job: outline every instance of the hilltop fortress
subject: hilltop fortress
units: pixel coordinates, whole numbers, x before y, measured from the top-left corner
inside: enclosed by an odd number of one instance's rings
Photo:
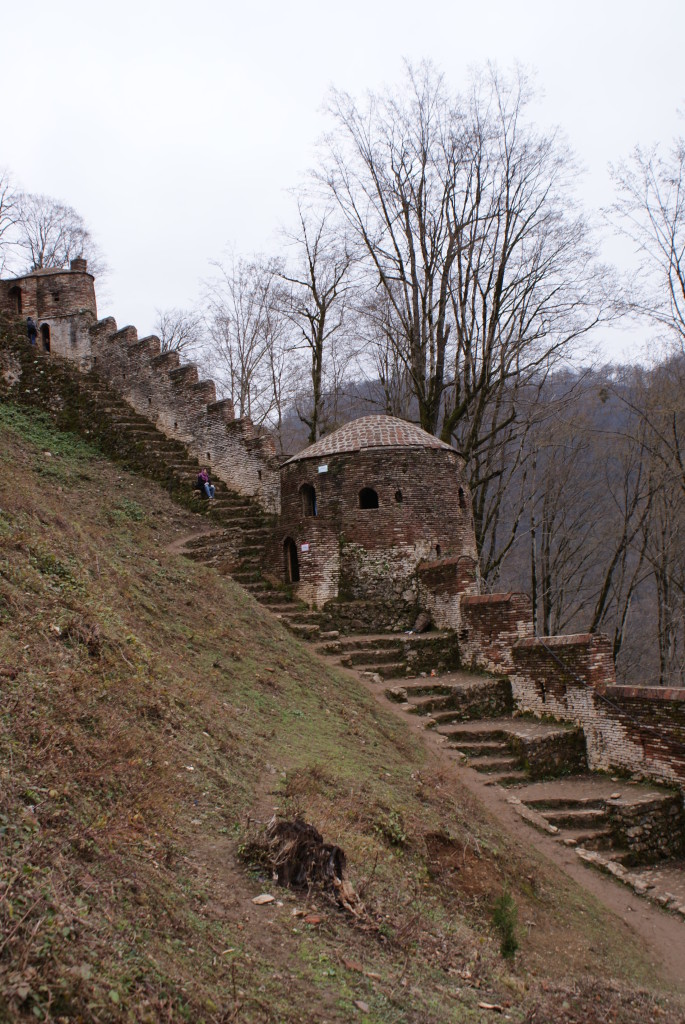
[[[84,259],[74,259],[69,270],[44,270],[0,283],[0,313],[18,322],[31,315],[38,324],[38,352],[70,362],[84,375],[96,375],[160,432],[179,443],[218,479],[260,508],[268,525],[260,553],[260,571],[269,582],[324,613],[332,627],[343,633],[361,619],[367,631],[402,633],[421,623],[449,632],[452,663],[508,680],[516,710],[573,722],[583,728],[590,769],[622,770],[681,787],[685,786],[685,690],[617,686],[608,638],[587,634],[547,638],[534,636],[530,601],[524,594],[481,594],[470,494],[460,453],[409,423],[385,416],[364,417],[323,438],[281,465],[271,436],[235,414],[230,399],[217,400],[214,382],[200,379],[196,365],[181,363],[177,352],[162,353],[158,337],[139,338],[134,327],[119,328],[112,318],[98,320],[94,280]],[[9,352],[0,368],[8,395],[20,398],[28,343],[22,356]]]

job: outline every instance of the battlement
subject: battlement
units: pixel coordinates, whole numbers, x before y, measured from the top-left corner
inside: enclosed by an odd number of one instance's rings
[[[257,431],[249,419],[235,419],[232,402],[227,399],[217,401],[215,382],[200,379],[197,366],[191,363],[181,364],[178,352],[162,353],[160,339],[150,335],[139,340],[136,328],[131,326],[119,327],[112,317],[93,323],[89,328],[90,366],[116,389],[138,413],[146,417],[166,435],[182,442],[194,456],[214,474],[240,493],[255,498],[267,512],[278,513],[280,506],[280,480],[274,440],[268,433]]]

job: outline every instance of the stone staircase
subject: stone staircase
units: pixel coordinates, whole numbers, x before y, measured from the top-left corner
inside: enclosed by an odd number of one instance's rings
[[[24,343],[12,346],[13,353],[21,363],[23,387],[20,398],[26,404],[52,410],[60,427],[73,430],[93,441],[115,462],[162,484],[173,498],[198,515],[198,534],[187,541],[184,553],[196,560],[214,566],[242,584],[268,590],[261,577],[262,553],[268,533],[269,518],[255,501],[233,491],[221,480],[215,479],[216,499],[210,502],[193,489],[200,466],[183,444],[158,430],[152,422],[138,413],[94,372],[81,373],[68,363],[28,348]]]
[[[210,503],[191,490],[200,466],[181,443],[166,436],[108,387],[95,373],[80,374],[71,367],[18,344],[15,352],[23,365],[22,402],[53,411],[61,428],[75,430],[97,442],[107,455],[127,468],[162,483],[173,497],[198,515],[198,533],[185,541],[184,555],[232,577],[299,637],[316,643],[319,653],[365,675],[410,714],[420,716],[462,763],[508,794],[507,799],[529,823],[577,849],[582,858],[626,880],[625,864],[662,862],[669,849],[668,822],[678,820],[678,796],[663,788],[586,773],[582,735],[571,726],[513,716],[509,681],[458,671],[458,646],[452,632],[375,632],[363,629],[365,609],[351,604],[318,612],[291,597],[286,588],[276,588],[262,577],[262,554],[271,523],[259,505],[216,480],[216,499]],[[668,893],[655,899],[671,909],[677,899]],[[635,891],[647,891],[654,883],[636,878]],[[387,679],[402,682],[388,687]]]
[[[671,835],[679,818],[681,797],[664,787],[588,771],[582,730],[568,724],[514,715],[509,680],[453,671],[442,676],[413,679],[384,688],[385,696],[411,714],[422,718],[426,727],[437,733],[460,763],[483,777],[485,785],[502,787],[504,799],[531,826],[576,849],[580,858],[614,875],[642,894],[651,895],[652,883],[642,877],[646,870],[638,865],[661,864],[678,849],[677,837]],[[653,898],[669,908],[656,891]]]

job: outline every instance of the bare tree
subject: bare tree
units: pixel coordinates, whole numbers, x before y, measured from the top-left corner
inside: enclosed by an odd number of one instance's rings
[[[524,117],[530,91],[522,74],[506,81],[491,68],[478,78],[466,102],[449,95],[442,79],[430,65],[408,66],[405,94],[372,96],[362,109],[348,95],[334,92],[330,105],[337,128],[329,140],[327,165],[319,176],[347,220],[374,283],[391,313],[383,322],[392,329],[380,332],[381,366],[403,364],[410,383],[417,416],[423,428],[455,443],[469,461],[479,551],[488,550],[484,572],[495,572],[513,538],[511,533],[495,542],[500,505],[512,454],[521,459],[526,451],[521,439],[530,421],[530,399],[552,368],[598,324],[607,306],[585,218],[572,214],[574,162],[555,134],[538,134]]]
[[[327,164],[318,177],[342,213],[359,248],[402,330],[397,351],[411,377],[421,427],[434,434],[438,428],[444,382],[445,358],[450,329],[448,321],[448,287],[456,250],[456,231],[450,199],[461,158],[461,118],[446,94],[442,77],[427,63],[415,69],[408,65],[406,95],[370,95],[365,109],[360,109],[349,94],[333,91],[329,106],[337,128],[329,140]]]
[[[637,146],[629,159],[611,169],[618,197],[608,213],[617,230],[633,242],[640,259],[640,274],[627,291],[624,305],[629,311],[667,329],[676,338],[681,350],[685,352],[685,139],[677,137],[668,156],[662,156],[657,147],[647,149]]]
[[[331,224],[332,214],[329,209],[315,214],[298,201],[298,230],[286,235],[294,255],[290,264],[282,269],[280,275],[287,288],[281,294],[281,308],[295,329],[297,339],[294,344],[308,352],[311,386],[297,403],[298,416],[308,429],[308,441],[313,444],[327,425],[324,413],[325,398],[335,392],[330,371],[340,364],[341,351],[337,344],[342,338],[346,322],[348,275],[352,259],[344,238]]]
[[[165,310],[156,309],[157,317],[154,328],[160,339],[162,353],[172,351],[182,353],[200,346],[203,340],[205,328],[203,316],[196,311],[177,308],[172,308]]]
[[[11,264],[10,257],[12,238],[12,233],[18,218],[18,193],[10,172],[6,169],[0,169],[0,274],[4,271],[6,264]]]
[[[17,212],[14,245],[23,256],[25,266],[31,271],[48,268],[66,268],[74,257],[83,257],[88,260],[90,272],[100,275],[107,269],[101,252],[89,232],[82,217],[72,208],[48,196],[23,192],[17,195]]]
[[[281,312],[282,301],[279,295],[281,267],[277,261],[260,257],[249,259],[231,257],[229,261],[215,263],[216,275],[204,283],[208,314],[208,337],[206,343],[206,365],[223,393],[231,397],[239,417],[247,417],[257,424],[269,423],[275,411],[283,406],[282,377],[285,367],[282,350],[289,345],[286,321]]]

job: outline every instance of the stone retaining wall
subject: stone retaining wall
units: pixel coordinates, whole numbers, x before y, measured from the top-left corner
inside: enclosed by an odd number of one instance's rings
[[[512,650],[514,666],[510,676],[515,703],[519,709],[575,722],[583,728],[586,735],[589,767],[594,770],[622,770],[681,786],[685,785],[685,690],[658,688],[616,686],[610,642],[606,637],[586,634],[563,637],[529,638],[518,643]]]

